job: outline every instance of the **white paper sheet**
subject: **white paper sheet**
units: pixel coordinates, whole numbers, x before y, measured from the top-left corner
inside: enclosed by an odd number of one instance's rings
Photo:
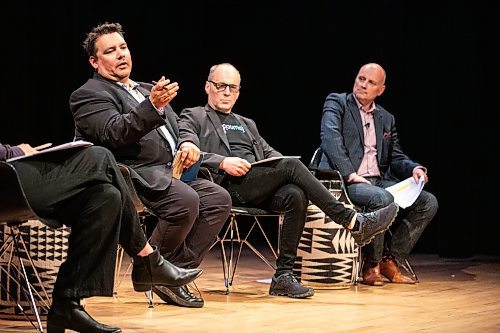
[[[264,163],[271,161],[276,160],[287,158],[301,158],[301,156],[278,156],[276,157],[272,157],[261,160],[251,163],[252,166]]]
[[[425,184],[423,175],[417,184],[412,176],[396,184],[386,188],[394,197],[396,203],[402,208],[406,208],[413,204],[421,192]]]
[[[93,143],[81,140],[77,140],[79,141],[75,141],[63,144],[38,151],[39,152],[29,155],[24,155],[15,157],[7,160],[7,162],[9,162],[38,155],[56,151],[58,151],[72,148],[83,147],[93,146]]]

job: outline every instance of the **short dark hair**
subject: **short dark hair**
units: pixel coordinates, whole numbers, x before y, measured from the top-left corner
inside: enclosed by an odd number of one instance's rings
[[[96,56],[96,49],[95,45],[97,38],[103,35],[118,32],[123,38],[124,32],[120,23],[111,23],[105,22],[95,27],[88,33],[86,38],[83,43],[83,47],[87,53],[89,57],[92,56]]]

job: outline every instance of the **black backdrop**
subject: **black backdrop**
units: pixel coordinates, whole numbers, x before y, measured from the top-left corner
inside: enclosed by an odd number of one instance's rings
[[[437,1],[313,1],[135,1],[83,2],[60,5],[47,2],[33,3],[18,1],[10,11],[4,10],[2,24],[2,113],[0,142],[15,144],[26,142],[34,145],[47,142],[62,143],[72,140],[73,124],[68,105],[69,95],[93,73],[81,44],[90,27],[105,21],[122,23],[134,62],[132,78],[139,81],[152,81],[164,75],[180,83],[179,96],[171,103],[176,111],[207,102],[203,87],[210,65],[221,62],[232,62],[242,73],[242,90],[235,111],[255,119],[264,137],[283,154],[300,155],[306,163],[318,145],[322,105],[328,92],[350,91],[358,68],[366,62],[377,62],[384,66],[388,75],[386,93],[377,101],[397,116],[399,134],[406,154],[429,168],[430,182],[425,188],[436,194],[440,203],[438,214],[415,248],[415,252],[437,253],[443,256],[462,257],[477,254],[500,254],[500,220],[497,210],[499,185],[497,163],[499,148],[497,106],[499,71],[498,20],[488,2]]]

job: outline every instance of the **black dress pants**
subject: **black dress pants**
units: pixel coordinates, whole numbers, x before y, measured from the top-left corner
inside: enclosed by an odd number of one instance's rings
[[[235,205],[249,207],[258,207],[284,213],[284,220],[280,248],[280,254],[277,260],[277,275],[285,271],[291,271],[296,257],[298,247],[305,223],[309,200],[334,220],[345,227],[350,223],[355,211],[347,208],[330,194],[324,185],[317,179],[312,174],[300,160],[293,158],[286,158],[253,166],[246,175],[239,177],[226,176],[222,183],[228,190]]]
[[[113,154],[103,147],[92,146],[87,148],[77,148],[25,158],[12,163],[17,170],[29,203],[35,212],[42,218],[54,219],[71,228],[68,247],[67,258],[60,267],[53,292],[55,297],[66,297],[83,298],[95,296],[112,296],[117,246],[118,242],[130,256],[134,256],[143,249],[147,241],[142,229],[125,181],[117,167]]]
[[[231,209],[231,199],[228,192],[216,183],[203,179],[197,179],[188,183],[173,178],[171,185],[165,190],[161,191],[141,190],[139,195],[144,204],[152,210],[158,218],[158,222],[152,234],[150,243],[158,247],[163,256],[178,267],[187,268],[197,268],[201,263],[228,217]]]

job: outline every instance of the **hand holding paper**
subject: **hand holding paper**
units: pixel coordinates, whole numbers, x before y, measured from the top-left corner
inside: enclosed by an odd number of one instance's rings
[[[197,162],[196,162],[188,168],[184,169],[184,164],[181,157],[183,153],[179,150],[176,154],[172,166],[172,172],[173,172],[172,176],[177,179],[179,179],[185,182],[189,182],[195,180],[197,177],[200,166],[203,159],[203,154],[201,154]]]
[[[179,150],[178,150],[174,158],[172,166],[172,176],[177,179],[180,179],[181,176],[183,171],[183,163],[181,162],[181,158],[182,152]]]
[[[417,198],[420,194],[425,184],[424,178],[425,177],[421,176],[418,183],[416,183],[412,176],[396,184],[386,188],[394,197],[394,201],[402,208],[406,208],[412,205]]]

